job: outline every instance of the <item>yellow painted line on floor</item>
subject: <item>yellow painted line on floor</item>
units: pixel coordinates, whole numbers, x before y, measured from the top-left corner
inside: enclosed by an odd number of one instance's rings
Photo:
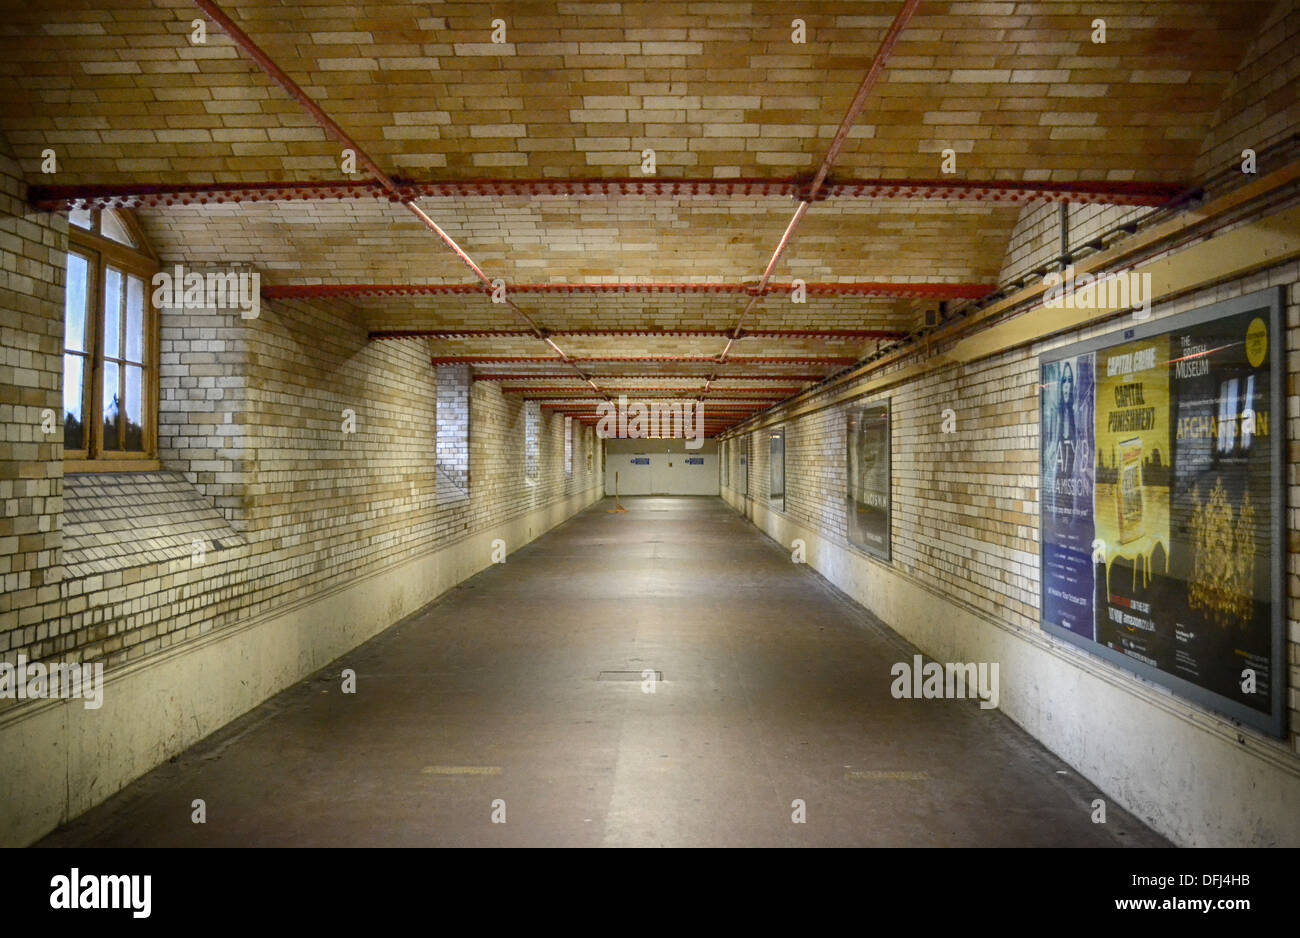
[[[929,780],[928,772],[922,771],[893,771],[875,770],[873,771],[856,771],[847,773],[846,778],[853,780],[891,780],[908,781]]]
[[[493,776],[501,774],[502,768],[495,766],[427,766],[422,769],[422,774],[448,776]]]

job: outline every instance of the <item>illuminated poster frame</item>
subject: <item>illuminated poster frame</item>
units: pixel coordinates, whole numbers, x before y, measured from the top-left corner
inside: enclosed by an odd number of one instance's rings
[[[737,491],[744,496],[748,498],[748,484],[749,476],[748,467],[750,444],[750,434],[740,437],[741,443],[738,459],[738,479],[739,483]]]
[[[769,438],[769,502],[779,511],[785,511],[785,433],[784,428],[771,431]]]
[[[851,408],[846,413],[846,498],[847,534],[850,543],[876,558],[888,562],[892,552],[892,428],[889,399]]]
[[[1043,353],[1039,360],[1039,422],[1040,624],[1045,631],[1216,712],[1280,738],[1285,735],[1288,665],[1286,659],[1285,365],[1284,294],[1276,287]]]

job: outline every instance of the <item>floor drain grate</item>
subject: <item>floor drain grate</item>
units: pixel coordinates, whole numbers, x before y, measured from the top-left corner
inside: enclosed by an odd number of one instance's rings
[[[597,681],[639,681],[652,679],[658,683],[664,680],[662,672],[651,669],[637,670],[600,671],[598,675]]]
[[[908,771],[868,770],[866,771],[853,771],[846,773],[846,778],[852,780],[870,780],[917,781],[929,780],[929,774],[924,771]]]
[[[501,767],[495,766],[446,766],[437,765],[423,767],[421,774],[444,776],[496,776],[501,775],[502,771]]]

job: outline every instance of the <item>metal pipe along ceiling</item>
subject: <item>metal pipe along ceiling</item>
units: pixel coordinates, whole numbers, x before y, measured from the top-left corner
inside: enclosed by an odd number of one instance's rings
[[[800,197],[801,201],[773,253],[760,281],[758,295],[752,298],[740,315],[732,335],[719,357],[719,362],[725,362],[735,341],[740,335],[745,320],[762,295],[773,272],[792,240],[811,203],[816,200],[858,116],[864,107],[868,96],[882,72],[902,32],[909,23],[921,0],[905,0],[902,7],[891,24],[838,128],[810,186]],[[705,383],[704,390],[706,394],[715,376],[711,376]]]
[[[227,34],[238,47],[273,81],[280,86],[303,107],[326,133],[353,151],[357,159],[392,198],[413,215],[447,247],[475,276],[489,293],[493,288],[492,281],[473,259],[388,176],[368,154],[285,72],[211,0],[193,0],[196,6]],[[506,296],[505,301],[539,338],[544,339],[564,363],[574,369],[584,381],[592,382],[554,342],[546,338],[546,333],[528,314]]]

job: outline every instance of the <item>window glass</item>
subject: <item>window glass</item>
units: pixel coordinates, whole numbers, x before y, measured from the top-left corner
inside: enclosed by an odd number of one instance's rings
[[[93,229],[93,214],[91,210],[87,209],[72,209],[69,214],[69,220],[71,224],[77,227],[88,230]]]
[[[143,368],[129,364],[123,366],[125,390],[123,431],[124,437],[122,449],[139,453],[144,450],[142,382]]]
[[[84,376],[85,356],[64,353],[64,386],[65,434],[64,445],[66,449],[81,450],[86,448],[84,420],[84,407],[85,393]]]
[[[65,349],[82,352],[87,351],[86,340],[86,317],[89,263],[88,259],[80,255],[69,252],[68,259],[67,281],[65,296]]]
[[[118,429],[121,395],[118,363],[106,361],[103,366],[103,447],[105,451],[121,449]]]
[[[128,228],[118,215],[111,210],[104,210],[101,214],[101,234],[110,239],[133,248],[137,245]]]
[[[126,327],[125,358],[129,361],[143,364],[144,324],[144,284],[142,279],[128,274],[127,281],[126,312]]]
[[[122,272],[112,267],[108,267],[105,272],[103,353],[106,357],[119,358],[121,351],[121,334]]]

